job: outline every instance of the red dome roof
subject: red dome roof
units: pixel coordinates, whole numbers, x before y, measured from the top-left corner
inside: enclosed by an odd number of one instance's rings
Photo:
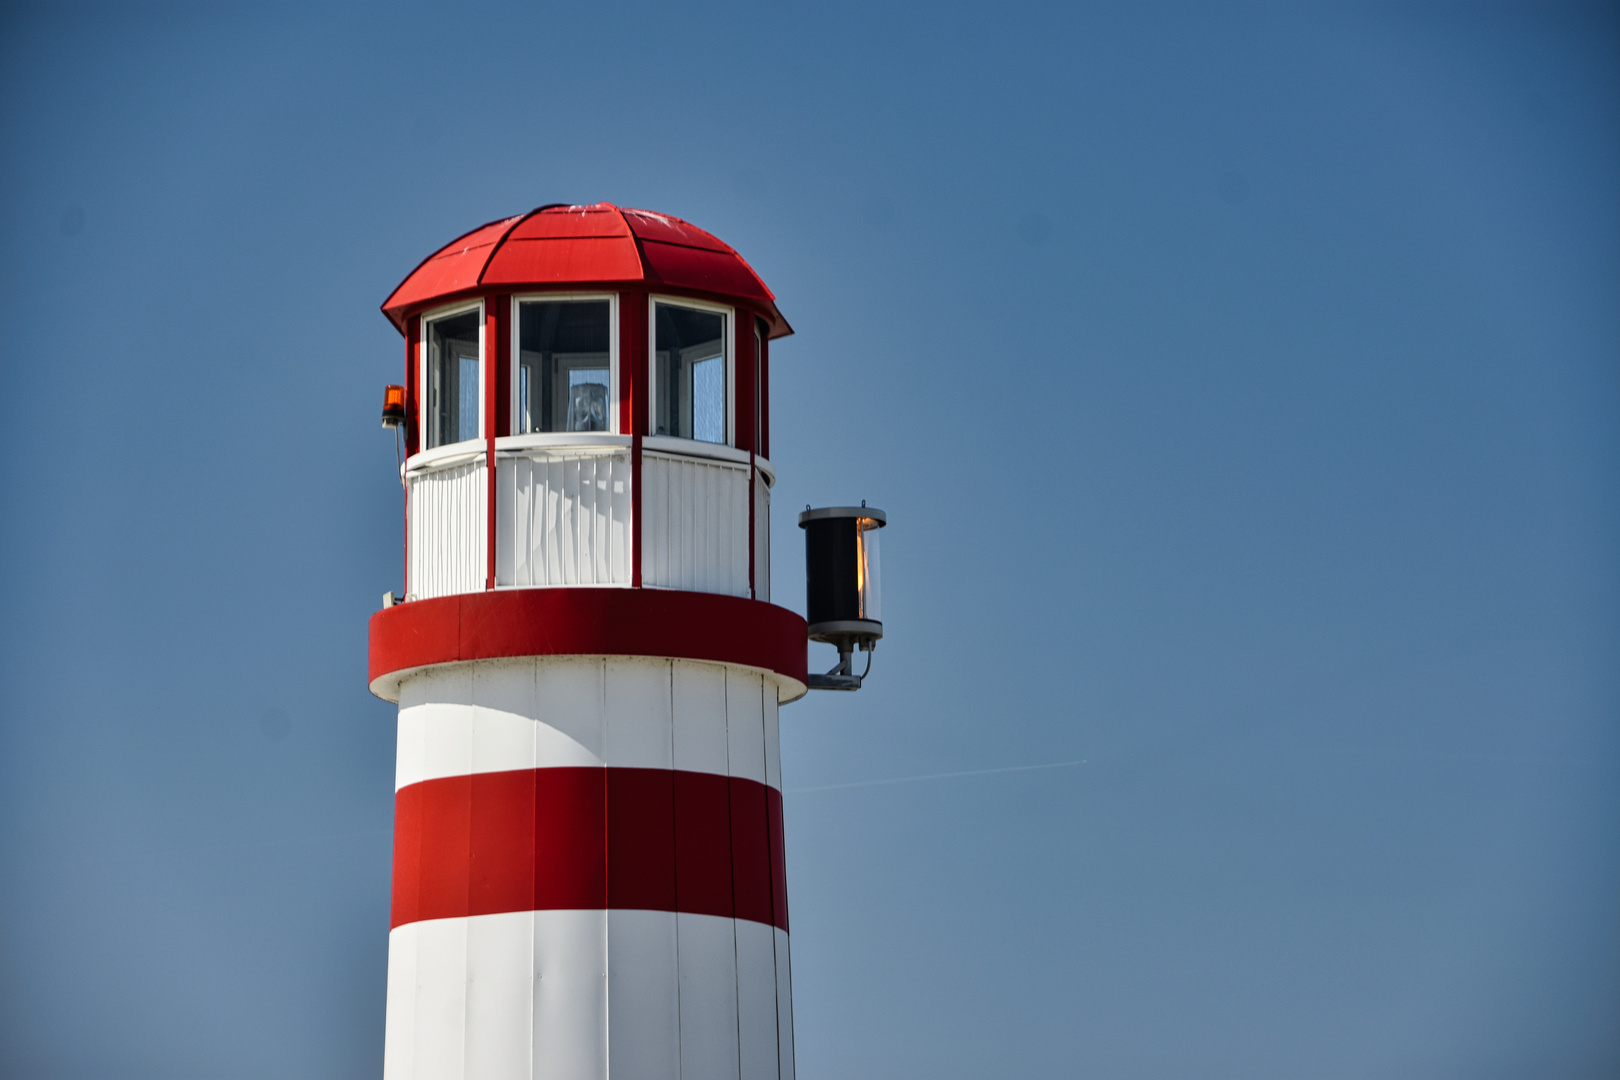
[[[463,294],[534,287],[641,283],[734,298],[762,309],[769,317],[772,339],[793,332],[775,306],[774,295],[746,262],[726,243],[685,221],[661,214],[600,203],[587,206],[552,205],[482,226],[462,236],[425,260],[397,287],[381,307],[385,315],[402,331],[409,313]]]

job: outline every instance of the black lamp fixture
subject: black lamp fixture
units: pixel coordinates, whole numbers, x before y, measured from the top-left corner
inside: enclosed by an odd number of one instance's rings
[[[879,531],[887,525],[885,512],[863,504],[859,507],[807,508],[799,517],[799,524],[806,534],[807,615],[809,639],[834,644],[839,653],[839,664],[826,674],[810,674],[810,689],[858,690],[871,665],[871,653],[882,636]],[[853,673],[852,659],[855,649],[868,653],[866,669],[860,676]]]

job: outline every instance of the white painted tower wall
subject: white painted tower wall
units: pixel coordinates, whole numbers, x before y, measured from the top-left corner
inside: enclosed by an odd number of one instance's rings
[[[548,910],[425,920],[397,926],[390,934],[385,1080],[514,1080],[532,1078],[647,1080],[718,1078],[790,1080],[795,1075],[788,932],[750,919],[644,910]],[[777,677],[736,665],[622,657],[542,657],[443,665],[414,674],[401,685],[396,789],[433,778],[550,767],[622,767],[684,770],[751,779],[781,791]]]

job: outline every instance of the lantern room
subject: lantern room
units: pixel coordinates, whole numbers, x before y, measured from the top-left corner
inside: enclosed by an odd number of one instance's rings
[[[774,472],[769,459],[769,342],[792,332],[768,288],[733,248],[701,229],[667,215],[602,204],[552,205],[477,228],[428,257],[391,293],[382,310],[407,339],[403,400],[391,405],[403,438],[402,476],[407,496],[406,600],[489,590],[554,586],[611,586],[680,589],[769,601],[769,514]]]

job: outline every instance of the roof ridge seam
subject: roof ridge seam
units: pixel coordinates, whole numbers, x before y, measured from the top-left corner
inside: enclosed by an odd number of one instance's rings
[[[774,305],[776,298],[774,293],[748,261],[729,245],[715,237],[715,240],[723,246],[724,251],[717,251],[713,248],[704,247],[667,240],[651,238],[650,242],[660,243],[669,246],[717,254],[727,254],[734,258],[759,285],[763,290],[768,300]],[[637,236],[638,252],[641,252],[640,245],[641,238]]]
[[[403,326],[388,315],[388,303],[399,291],[407,283],[424,267],[456,243],[484,229],[508,219],[499,217],[465,232],[422,259],[391,291],[379,309],[397,328],[403,330]]]
[[[655,271],[648,261],[640,238],[625,217],[625,208],[609,203],[614,213],[618,215],[629,237],[634,245],[638,261],[641,267],[642,283],[648,283]],[[661,276],[659,276],[659,284],[663,283]]]
[[[652,242],[660,243],[669,246],[677,246],[693,250],[707,251],[717,253],[728,254],[734,257],[741,258],[735,250],[721,241],[716,241],[722,245],[721,250],[678,241],[655,238],[648,238]]]
[[[502,234],[499,240],[493,244],[480,269],[474,287],[482,286],[484,282],[484,277],[495,256],[514,230],[522,224],[551,205],[558,204],[548,204],[530,210],[526,213],[514,217],[511,224]]]

